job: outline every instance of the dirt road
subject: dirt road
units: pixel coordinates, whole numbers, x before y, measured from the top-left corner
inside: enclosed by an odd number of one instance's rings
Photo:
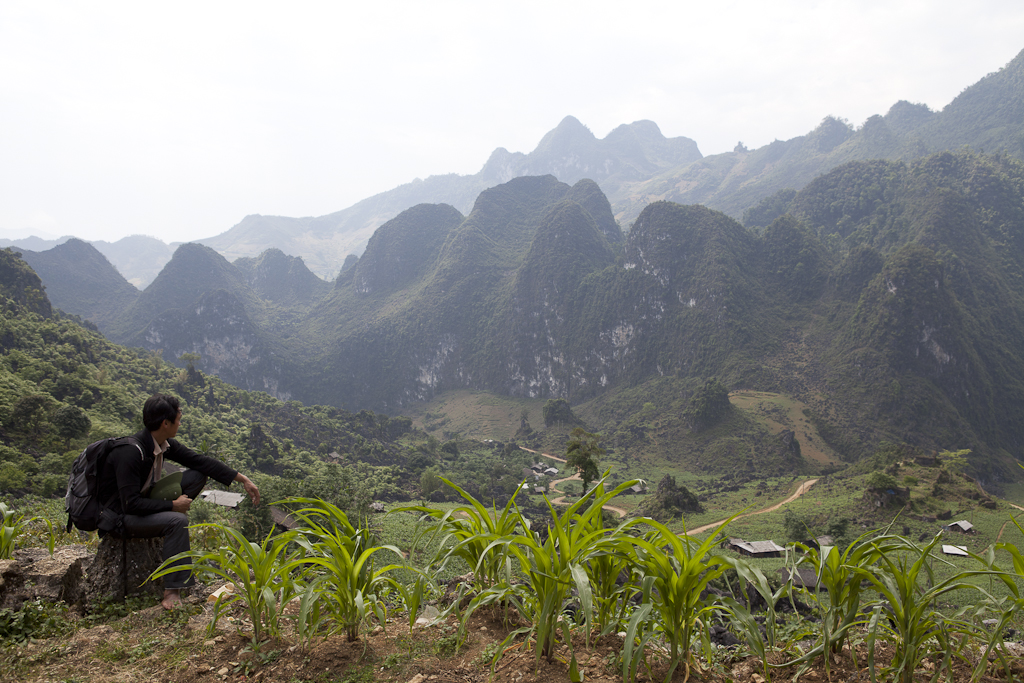
[[[774,511],[778,509],[782,506],[795,500],[801,496],[812,486],[819,480],[817,479],[811,479],[801,483],[795,492],[783,501],[758,511],[742,514],[736,517],[736,519],[762,514]],[[725,523],[729,519],[724,519],[717,522],[704,525],[689,530],[684,534],[679,535],[691,535],[700,533],[712,529]]]
[[[562,479],[556,480],[551,483],[550,489],[556,493],[563,493],[557,489],[558,485],[564,482],[574,480],[579,482],[580,478],[578,474],[573,475]],[[523,450],[560,462],[565,463],[565,459],[552,455],[536,451],[528,448],[520,447]],[[626,513],[625,509],[610,505],[604,505],[603,508],[615,513],[620,517],[624,517]],[[553,505],[567,505],[564,494],[556,498],[550,500]]]
[[[1000,528],[996,539],[996,543],[1000,542],[1003,532],[1010,520],[1006,520]],[[1024,511],[1024,507],[1019,506],[1012,503],[1006,503],[1011,507],[1020,510]]]
[[[800,497],[816,483],[819,479],[811,479],[801,483],[793,494],[784,500],[765,509],[739,515],[736,519],[772,512]],[[729,519],[725,519],[688,530],[685,535],[698,534],[724,524]],[[564,463],[565,459],[530,449],[520,447],[523,450]],[[578,474],[552,482],[551,488],[557,491],[556,487],[563,482],[573,480],[579,480]],[[625,510],[605,504],[604,509],[609,509],[621,517],[625,516]],[[564,496],[551,500],[553,504],[562,505],[566,504]]]

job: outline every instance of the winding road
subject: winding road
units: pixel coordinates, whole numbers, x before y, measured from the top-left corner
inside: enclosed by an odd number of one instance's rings
[[[549,501],[555,505],[567,505],[564,493],[556,488],[560,484],[567,481],[579,481],[580,477],[578,473],[572,476],[552,481],[550,488],[557,493],[563,493],[562,495]],[[563,458],[520,446],[520,449],[544,457],[563,463],[567,461]],[[626,510],[612,505],[604,505],[603,508],[617,514],[620,518],[626,516]]]
[[[811,479],[803,482],[799,485],[794,493],[784,500],[764,509],[739,515],[736,519],[772,512],[802,496],[819,480]],[[704,532],[724,524],[728,518],[719,521],[703,525],[679,534],[680,535],[692,535]],[[565,459],[549,454],[522,447],[522,450],[560,462],[565,463]],[[581,479],[577,473],[571,476],[551,482],[551,488],[559,493],[557,486],[566,481]],[[626,513],[624,509],[606,504],[603,508],[614,512],[620,517],[624,517]],[[552,504],[561,505],[567,504],[564,495],[551,500]]]
[[[750,516],[762,514],[774,511],[800,497],[816,483],[819,479],[811,479],[801,483],[793,494],[784,500],[769,507],[756,511],[739,515],[734,519],[739,519]],[[700,533],[712,529],[725,523],[728,518],[722,520],[694,528],[680,535],[691,535]]]
[[[1010,520],[1006,520],[1000,528],[996,540],[997,544],[1000,540],[1003,532]],[[1024,511],[1024,507],[1022,507],[1012,503],[1006,503],[1011,507],[1020,510]]]

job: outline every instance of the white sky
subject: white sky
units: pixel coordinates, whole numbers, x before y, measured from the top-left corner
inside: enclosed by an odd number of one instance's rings
[[[1024,4],[1018,0],[803,1],[531,2],[387,2],[61,2],[0,0],[0,237],[72,235],[112,241],[137,232],[172,242],[210,237],[225,231],[247,214],[323,215],[418,177],[447,173],[475,174],[496,146],[528,153],[566,114],[575,116],[601,138],[620,124],[650,118],[666,136],[690,136],[705,155],[729,151],[740,140],[751,148],[806,133],[831,113],[857,125],[903,98],[941,109],[963,89],[1004,65],[1024,48]]]

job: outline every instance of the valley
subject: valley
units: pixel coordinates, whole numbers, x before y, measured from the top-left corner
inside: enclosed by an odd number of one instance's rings
[[[498,660],[502,680],[566,680],[574,657],[586,663],[589,680],[628,680],[629,651],[644,652],[645,681],[669,672],[670,618],[656,607],[683,580],[687,604],[714,614],[714,626],[743,636],[727,647],[693,641],[682,658],[707,680],[749,680],[779,664],[848,631],[820,630],[840,602],[790,581],[797,563],[842,588],[868,584],[847,644],[817,662],[806,680],[827,680],[832,660],[852,680],[877,642],[886,656],[907,644],[894,610],[949,581],[906,626],[940,624],[943,628],[914,642],[935,652],[907,660],[932,672],[955,660],[948,681],[1013,672],[980,662],[982,646],[1021,626],[1024,452],[1024,63],[1024,54],[969,87],[940,112],[903,101],[857,128],[831,115],[805,136],[705,158],[689,138],[665,138],[650,120],[623,125],[601,140],[568,116],[527,155],[496,150],[477,175],[429,177],[321,217],[248,216],[223,235],[166,249],[138,237],[117,248],[72,239],[44,250],[0,249],[0,561],[3,571],[62,546],[93,552],[97,537],[65,531],[61,497],[71,462],[90,441],[137,431],[139,405],[155,391],[182,397],[181,440],[252,476],[272,506],[194,504],[193,544],[211,553],[228,553],[235,530],[254,553],[260,542],[294,553],[273,587],[241,596],[220,614],[200,591],[180,614],[160,615],[144,604],[69,606],[60,595],[17,597],[42,582],[0,580],[0,636],[18,644],[0,651],[0,677],[41,682],[85,667],[95,679],[343,681],[476,680]],[[304,559],[324,550],[321,532],[287,527],[298,500],[329,502],[346,549],[372,548],[390,559],[369,565],[391,579],[360,588],[358,617],[333,612],[337,587],[310,601],[344,569]],[[854,553],[832,572],[814,559],[821,546]],[[929,576],[893,594],[914,556]],[[363,627],[362,653],[340,635]],[[156,273],[127,277],[124,263]],[[155,634],[170,626],[178,636],[164,643]],[[440,619],[416,626],[417,612]],[[195,668],[199,651],[214,664]]]

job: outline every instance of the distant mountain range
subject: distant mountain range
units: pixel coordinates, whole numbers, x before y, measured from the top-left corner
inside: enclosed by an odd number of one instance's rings
[[[270,248],[302,258],[308,268],[323,279],[334,280],[348,255],[360,254],[374,230],[406,209],[421,203],[448,204],[467,214],[482,190],[521,176],[552,175],[570,185],[584,178],[594,180],[611,202],[614,217],[625,231],[649,203],[660,200],[709,206],[745,222],[745,213],[778,192],[799,190],[816,177],[841,164],[854,160],[883,159],[910,161],[938,151],[966,148],[1024,158],[1024,51],[1003,68],[967,88],[939,113],[905,101],[896,102],[885,115],[872,116],[857,130],[838,118],[826,117],[816,129],[803,136],[757,148],[703,157],[694,141],[684,137],[665,138],[654,122],[642,121],[620,126],[600,140],[575,118],[567,117],[527,155],[497,148],[477,174],[429,176],[365,199],[346,209],[325,216],[301,218],[249,215],[227,232],[198,242],[211,247],[230,261],[243,257],[254,258]],[[134,286],[144,289],[169,259],[176,246],[135,235],[113,243],[98,242],[94,244]],[[41,252],[63,241],[0,240],[0,245]]]
[[[385,194],[395,214],[372,231],[361,256],[344,258],[332,282],[317,276],[308,259],[274,246],[248,256],[238,244],[289,237],[325,247],[340,219],[250,219],[258,230],[236,230],[218,249],[238,248],[232,261],[208,244],[182,244],[143,292],[131,286],[96,246],[73,239],[46,251],[23,250],[25,260],[39,275],[54,306],[93,321],[115,342],[160,351],[168,361],[199,353],[196,366],[243,388],[262,390],[284,399],[393,412],[447,390],[464,388],[588,404],[612,434],[642,434],[647,426],[628,424],[616,404],[650,404],[664,426],[703,381],[717,377],[729,387],[785,393],[808,406],[804,416],[839,457],[856,461],[885,440],[930,449],[972,449],[972,469],[987,481],[1006,480],[1024,433],[1024,164],[1024,55],[965,91],[940,113],[902,102],[857,130],[830,118],[809,135],[757,149],[678,163],[697,149],[686,139],[665,140],[649,122],[621,127],[599,142],[575,119],[565,119],[529,156],[496,152],[479,175],[435,177]],[[444,177],[452,202],[425,202],[398,209],[415,186],[439,188]],[[742,460],[744,447],[723,433],[714,446]],[[472,184],[498,176],[465,207]],[[557,163],[559,176],[519,173]],[[693,201],[698,196],[726,210],[666,200]]]
[[[378,228],[361,256],[331,284],[316,278],[301,260],[276,250],[231,263],[207,245],[183,244],[145,292],[134,292],[92,246],[76,240],[25,258],[39,273],[55,306],[81,315],[89,309],[110,339],[131,346],[160,350],[168,361],[199,353],[198,367],[240,386],[310,402],[393,412],[449,389],[474,388],[515,396],[568,398],[573,404],[635,393],[664,402],[663,411],[710,376],[730,386],[786,393],[810,407],[804,415],[842,458],[858,460],[886,440],[930,448],[971,448],[976,472],[995,481],[1011,476],[1009,465],[1024,434],[1024,167],[1008,155],[981,155],[942,152],[912,162],[880,160],[848,162],[793,192],[776,195],[757,215],[779,214],[764,229],[748,229],[726,214],[703,206],[657,201],[643,209],[626,236],[618,228],[610,202],[594,181],[582,180],[570,186],[549,175],[520,177],[481,192],[467,216],[448,204],[418,204]]]

